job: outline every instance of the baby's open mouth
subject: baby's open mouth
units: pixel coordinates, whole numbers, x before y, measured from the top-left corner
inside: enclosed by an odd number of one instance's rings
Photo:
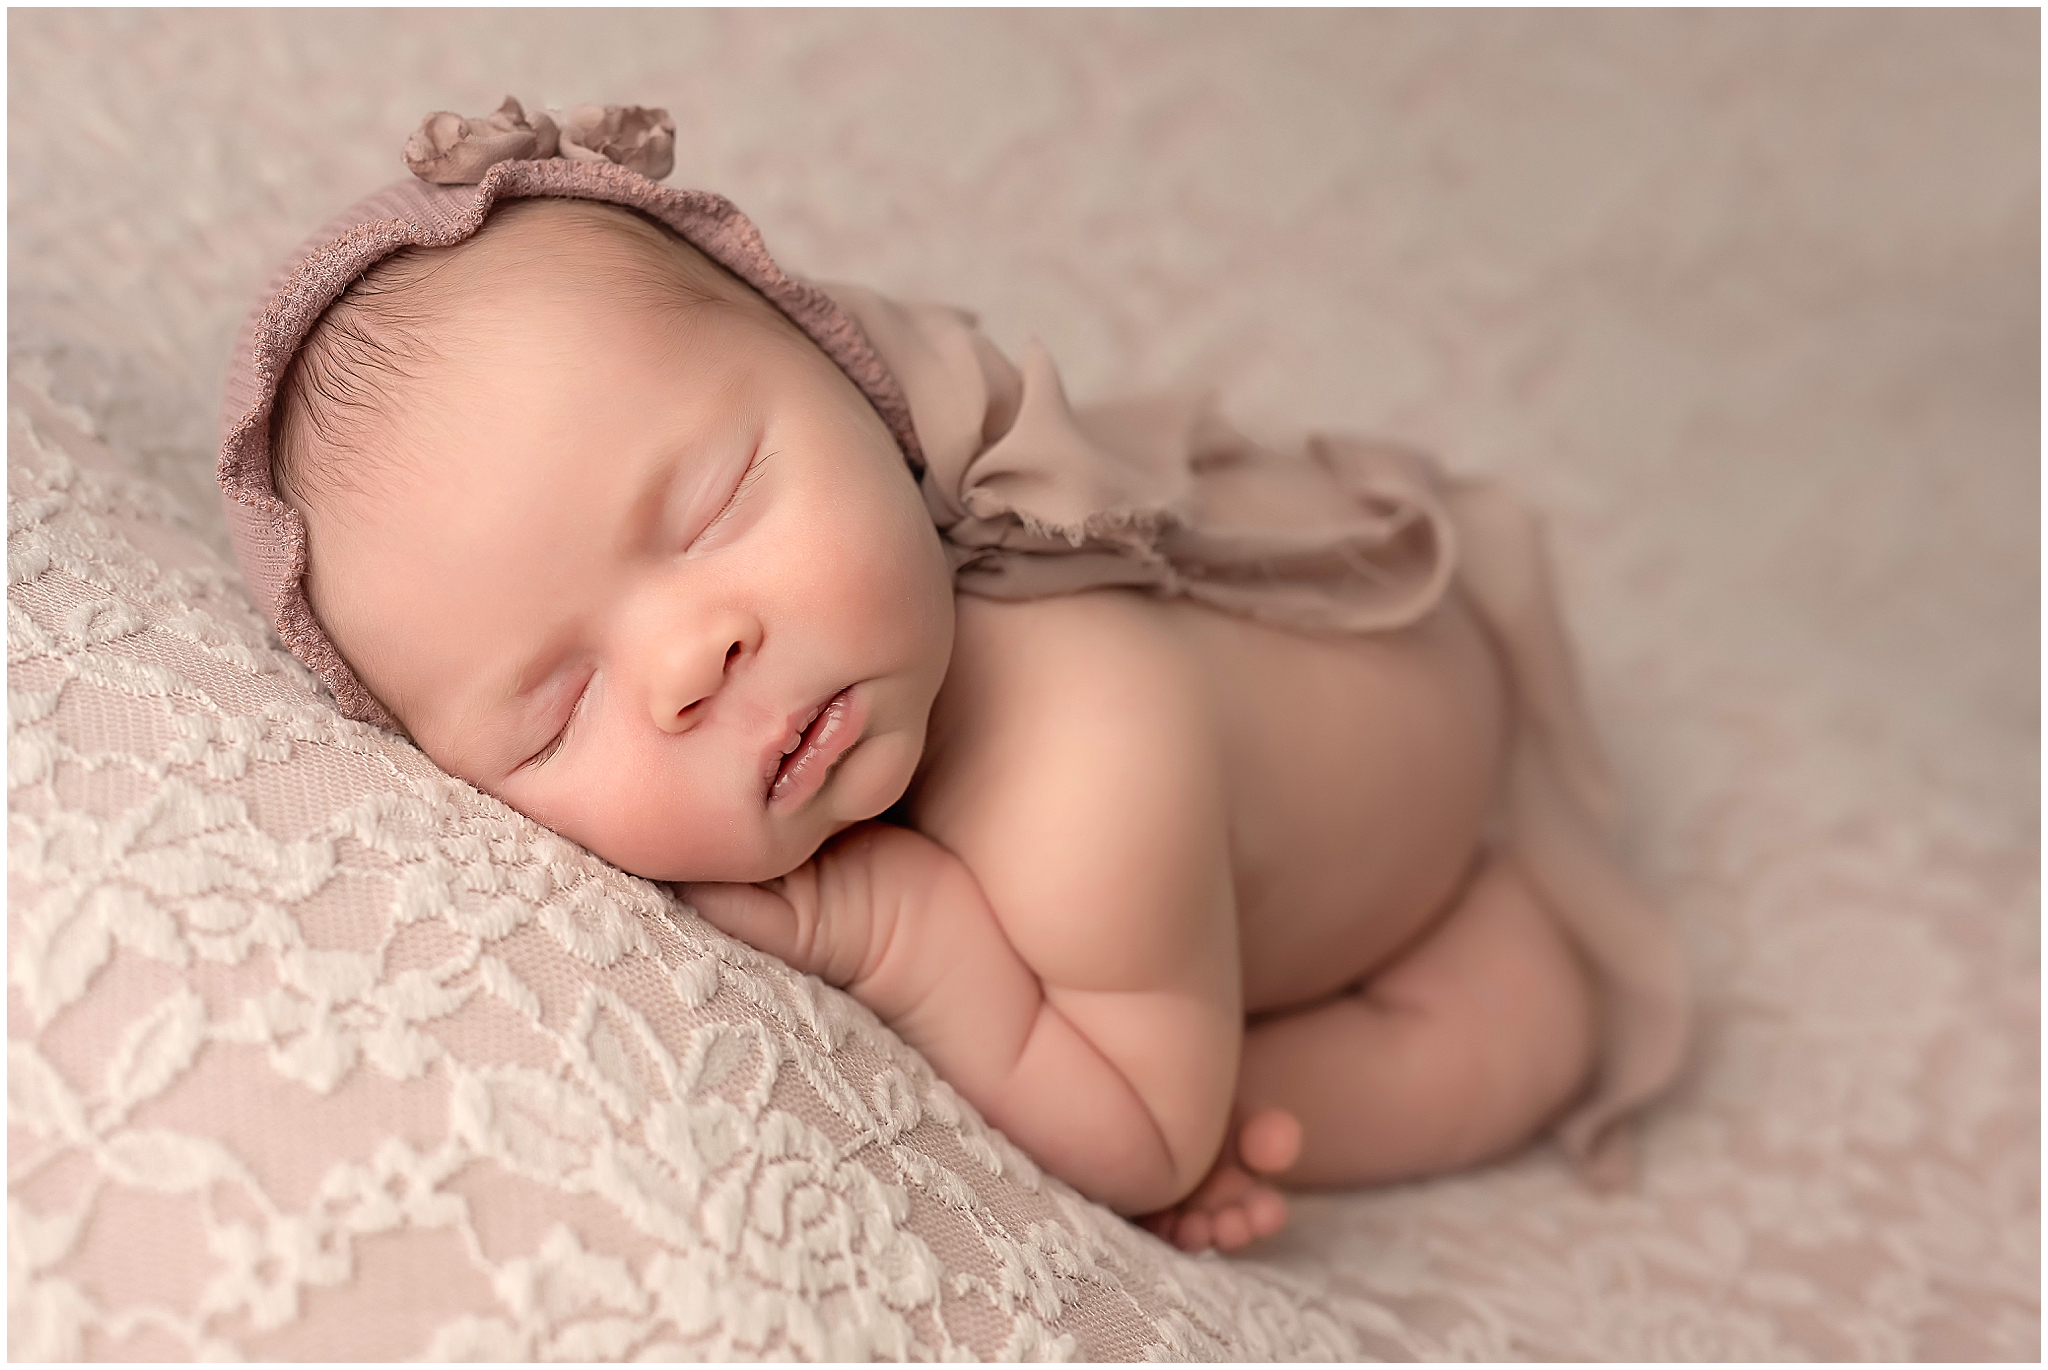
[[[767,799],[778,807],[791,807],[802,803],[822,785],[826,772],[858,739],[862,719],[854,701],[853,687],[847,686],[813,711],[785,745],[784,756],[770,778]]]

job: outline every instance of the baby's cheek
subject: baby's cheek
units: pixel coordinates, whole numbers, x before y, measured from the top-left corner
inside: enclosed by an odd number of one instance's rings
[[[733,873],[758,865],[760,835],[733,803],[723,802],[707,785],[676,783],[657,765],[637,764],[632,757],[591,757],[573,774],[562,775],[547,795],[538,797],[528,812],[563,835],[629,873],[655,880],[726,880],[742,878]]]
[[[839,625],[875,646],[883,646],[894,655],[914,654],[950,635],[951,577],[935,531],[920,510],[914,511],[916,523],[906,522],[905,511],[893,509],[875,516],[872,536],[848,541],[831,572],[843,598]]]
[[[631,873],[651,879],[678,881],[701,880],[731,881],[764,878],[754,873],[761,864],[757,825],[743,823],[739,814],[724,810],[689,790],[677,795],[622,796],[604,817],[600,838],[611,850],[592,849]]]

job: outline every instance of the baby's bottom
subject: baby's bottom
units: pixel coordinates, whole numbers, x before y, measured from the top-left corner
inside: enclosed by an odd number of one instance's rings
[[[1351,1187],[1407,1179],[1466,1167],[1510,1152],[1561,1111],[1583,1087],[1593,1060],[1595,1033],[1591,987],[1564,935],[1510,859],[1495,857],[1482,867],[1447,914],[1417,945],[1358,989],[1326,1003],[1258,1023],[1247,1030],[1236,1101],[1244,1116],[1273,1105],[1289,1110],[1301,1122],[1302,1146],[1296,1163],[1270,1177],[1291,1188]]]
[[[1247,1027],[1235,1104],[1240,1137],[1193,1196],[1145,1225],[1184,1246],[1237,1245],[1279,1225],[1261,1211],[1279,1202],[1246,1168],[1263,1171],[1259,1179],[1299,1189],[1365,1186],[1447,1172],[1494,1158],[1517,1147],[1563,1110],[1587,1081],[1596,1045],[1591,985],[1563,934],[1509,858],[1495,857],[1483,864],[1441,920],[1394,962],[1355,990],[1306,1008],[1256,1020]],[[1293,1150],[1271,1139],[1288,1131],[1263,1110],[1283,1109],[1300,1122],[1298,1155],[1285,1167],[1264,1166],[1253,1152]]]

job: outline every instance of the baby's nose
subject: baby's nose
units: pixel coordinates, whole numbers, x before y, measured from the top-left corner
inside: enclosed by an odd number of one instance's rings
[[[704,715],[706,706],[757,646],[758,635],[739,622],[727,622],[712,629],[666,645],[668,650],[657,654],[656,673],[650,682],[649,703],[655,725],[667,733],[680,733],[694,727]]]

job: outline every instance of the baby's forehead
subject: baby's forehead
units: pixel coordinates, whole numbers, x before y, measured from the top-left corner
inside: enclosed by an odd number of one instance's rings
[[[448,254],[450,285],[487,285],[486,298],[512,296],[538,291],[590,295],[627,302],[683,303],[719,300],[758,306],[779,315],[757,292],[671,230],[627,208],[588,201],[536,198],[501,205],[473,238],[441,251]]]
[[[531,199],[502,206],[480,233],[456,246],[401,254],[371,268],[354,291],[307,338],[280,416],[306,457],[293,463],[295,473],[311,463],[385,467],[386,475],[413,468],[481,409],[528,408],[549,392],[572,386],[595,403],[605,376],[588,373],[641,373],[649,364],[710,359],[702,348],[735,360],[752,352],[743,342],[762,324],[808,353],[819,350],[780,310],[673,233],[625,209],[585,202]],[[313,483],[386,489],[387,480],[322,482],[314,471]],[[716,302],[736,307],[706,311],[699,306]],[[312,422],[288,420],[312,410]]]

